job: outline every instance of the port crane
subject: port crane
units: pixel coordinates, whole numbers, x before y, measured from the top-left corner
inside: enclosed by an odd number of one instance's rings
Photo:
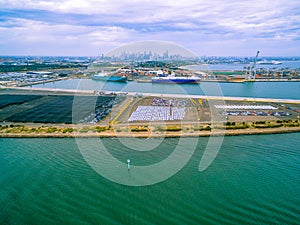
[[[255,79],[256,71],[256,65],[258,56],[260,51],[257,51],[256,56],[253,63],[248,66],[248,70],[246,72],[246,77],[248,80]]]

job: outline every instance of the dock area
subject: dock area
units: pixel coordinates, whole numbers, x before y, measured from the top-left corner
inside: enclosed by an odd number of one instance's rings
[[[2,97],[2,106],[0,116],[0,137],[70,137],[74,136],[87,137],[171,137],[192,136],[228,135],[271,133],[299,132],[300,104],[300,99],[285,99],[238,97],[170,94],[166,94],[131,92],[119,92],[88,90],[60,89],[25,87],[0,88],[0,97]]]

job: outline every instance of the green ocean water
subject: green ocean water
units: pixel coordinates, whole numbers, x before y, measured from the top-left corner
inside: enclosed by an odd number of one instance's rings
[[[93,170],[85,161],[75,140],[71,138],[59,139],[0,139],[0,224],[300,224],[300,132],[290,134],[262,135],[226,137],[217,156],[211,165],[204,172],[199,172],[199,163],[209,138],[199,138],[195,151],[188,163],[177,173],[168,179],[154,185],[138,187],[127,186],[111,182]],[[150,165],[158,162],[169,156],[177,145],[179,140],[175,138],[166,139],[153,150],[145,151],[137,151],[125,145],[123,140],[112,138],[101,139],[101,141],[115,158],[124,163],[124,170],[127,170],[126,160],[129,156],[133,164],[140,165]],[[145,144],[154,140],[146,140],[135,144],[136,149],[146,148]],[[135,169],[128,171],[134,176]],[[88,141],[100,141],[95,138]]]

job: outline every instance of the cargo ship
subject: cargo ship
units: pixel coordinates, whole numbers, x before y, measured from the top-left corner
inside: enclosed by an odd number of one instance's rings
[[[183,84],[193,84],[200,83],[201,79],[200,77],[193,76],[189,77],[185,77],[183,76],[179,77],[173,76],[168,76],[166,77],[153,77],[151,81],[153,82],[151,83],[166,83]]]
[[[121,82],[125,82],[127,81],[127,77],[125,76],[120,76],[114,75],[110,75],[106,73],[99,73],[101,74],[97,74],[92,76],[92,80],[104,81]]]
[[[273,60],[272,61],[264,60],[262,61],[258,61],[257,64],[264,65],[278,65],[282,64],[282,62]]]

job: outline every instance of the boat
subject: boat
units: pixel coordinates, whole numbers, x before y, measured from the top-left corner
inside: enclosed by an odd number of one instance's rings
[[[264,65],[278,65],[282,64],[282,62],[273,60],[272,61],[264,60],[262,61],[258,61],[257,64]]]
[[[182,77],[174,76],[168,76],[166,77],[152,77],[151,81],[153,82],[151,83],[168,83],[181,84],[188,83],[186,84],[196,83],[200,83],[201,79],[202,78],[194,76],[188,77],[180,76]]]
[[[112,75],[105,73],[100,73],[92,76],[92,80],[104,81],[121,82],[125,82],[127,81],[127,77],[125,76],[121,76],[113,75],[112,73]]]

